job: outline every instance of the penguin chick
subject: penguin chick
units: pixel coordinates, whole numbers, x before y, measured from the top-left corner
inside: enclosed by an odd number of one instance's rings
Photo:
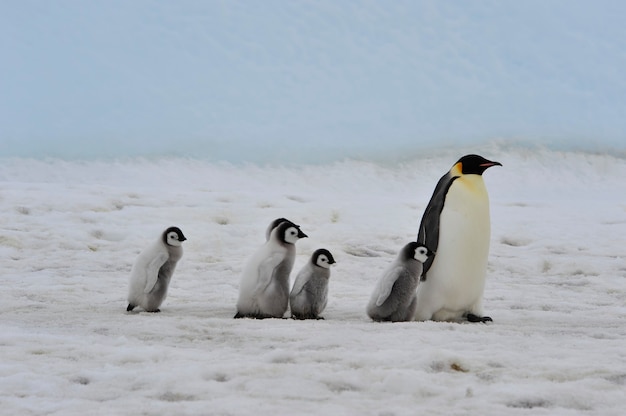
[[[395,260],[378,281],[366,309],[368,316],[375,321],[389,321],[393,322],[412,321],[415,312],[416,302],[416,292],[424,264],[433,253],[425,245],[415,242],[411,242],[404,246]]]
[[[300,227],[287,219],[282,217],[274,220],[269,224],[266,230],[265,237],[266,235],[266,241],[268,241],[270,237],[271,231],[275,228],[280,224],[284,222],[288,222],[295,226],[296,227]]]
[[[319,315],[325,308],[327,304],[328,286],[330,275],[330,266],[336,263],[331,253],[326,249],[321,248],[315,251],[310,260],[297,275],[289,297],[292,318],[299,319],[324,319]]]
[[[465,319],[471,322],[484,322],[493,321],[489,316],[483,316],[482,303],[485,282],[490,239],[490,221],[489,198],[482,175],[488,168],[502,165],[498,162],[488,160],[481,156],[472,154],[461,157],[438,182],[421,220],[417,241],[426,245],[437,253],[424,264],[422,280],[417,290],[416,320],[457,321]]]
[[[159,308],[166,296],[169,284],[177,264],[183,254],[182,243],[186,238],[178,227],[169,227],[163,232],[158,240],[139,254],[132,268],[129,287],[127,311],[132,311],[137,305],[149,312],[160,312]]]
[[[246,317],[259,319],[268,318],[282,318],[288,307],[289,289],[289,277],[292,270],[295,258],[295,243],[301,238],[307,237],[299,227],[288,221],[284,221],[271,231],[269,240],[254,253],[245,266],[242,274],[235,318],[242,318]]]

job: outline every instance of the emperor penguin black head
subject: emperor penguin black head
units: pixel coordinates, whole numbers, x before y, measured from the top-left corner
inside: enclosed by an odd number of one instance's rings
[[[272,233],[272,234],[276,233],[276,237],[280,241],[284,243],[293,244],[299,239],[309,237],[301,231],[300,227],[296,225],[289,221],[285,221],[280,223]]]
[[[280,223],[285,222],[292,222],[287,219],[282,217],[276,219],[270,223],[270,228],[272,229],[277,227]]]
[[[182,232],[179,227],[169,227],[164,231],[162,236],[163,242],[167,245],[176,247],[180,246],[182,242],[186,240],[186,238]]]
[[[329,250],[322,248],[316,250],[311,257],[311,261],[314,265],[325,268],[329,268],[331,265],[336,263],[332,255]]]
[[[501,163],[494,161],[490,161],[479,155],[474,154],[470,154],[462,157],[456,162],[453,168],[459,171],[463,174],[473,174],[482,175],[484,171],[490,167],[495,166],[502,166]]]
[[[421,243],[417,242],[410,242],[402,249],[401,256],[403,260],[409,260],[413,259],[418,261],[422,263],[426,262],[428,258],[435,254],[427,246]]]
[[[287,222],[297,227],[299,227],[300,226],[292,222],[285,218],[281,217],[276,219],[271,222],[266,230],[266,241],[269,240],[272,231],[279,225],[284,222]]]

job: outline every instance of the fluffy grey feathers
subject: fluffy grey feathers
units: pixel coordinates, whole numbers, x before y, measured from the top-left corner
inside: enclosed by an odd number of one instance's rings
[[[411,242],[405,246],[377,283],[366,309],[368,316],[375,321],[390,321],[395,322],[412,320],[415,312],[416,302],[416,291],[422,271],[423,264],[433,253],[425,246],[416,242]]]
[[[260,319],[265,318],[281,318],[288,308],[289,288],[289,277],[292,270],[295,258],[295,244],[298,239],[308,237],[294,224],[287,220],[281,222],[271,230],[269,240],[254,253],[244,268],[241,280],[235,318],[247,317]]]
[[[310,260],[297,275],[292,289],[290,295],[290,305],[292,317],[298,319],[324,319],[319,315],[325,308],[327,304],[328,284],[330,276],[330,266],[336,262],[331,253],[326,249],[318,249],[313,254]]]
[[[161,235],[157,241],[140,253],[133,266],[129,283],[128,304],[127,311],[132,311],[137,305],[149,312],[160,312],[159,308],[166,296],[169,284],[177,264],[183,254],[182,243],[186,239],[179,227],[168,227]]]

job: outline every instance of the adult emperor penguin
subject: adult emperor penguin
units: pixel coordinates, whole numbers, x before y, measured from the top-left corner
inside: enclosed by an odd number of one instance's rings
[[[282,318],[288,307],[289,293],[289,277],[292,270],[295,258],[295,243],[301,238],[308,237],[296,225],[289,221],[283,221],[271,231],[269,240],[262,246],[255,253],[249,260],[244,268],[240,285],[235,318],[242,318],[246,317],[259,319],[268,318]]]
[[[471,322],[482,322],[493,321],[489,316],[483,316],[482,303],[490,241],[490,222],[489,199],[482,175],[487,168],[501,164],[478,155],[471,154],[461,157],[438,182],[422,218],[418,234],[417,241],[426,245],[433,250],[436,254],[425,262],[421,281],[417,289],[417,304],[415,320],[457,321],[465,319]]]
[[[292,318],[299,319],[323,319],[320,315],[327,305],[328,286],[330,275],[330,266],[336,262],[328,249],[321,248],[316,250],[312,255],[310,260],[297,275],[291,291],[289,300]]]
[[[158,240],[139,254],[132,268],[129,287],[127,311],[132,311],[137,305],[149,312],[160,312],[159,308],[166,296],[169,284],[177,264],[183,254],[182,243],[186,238],[178,227],[170,227],[163,231]]]
[[[368,316],[375,321],[382,321],[401,322],[413,320],[416,307],[416,289],[422,274],[423,264],[433,253],[425,245],[415,242],[411,242],[403,247],[396,259],[385,272],[376,285],[366,309]]]

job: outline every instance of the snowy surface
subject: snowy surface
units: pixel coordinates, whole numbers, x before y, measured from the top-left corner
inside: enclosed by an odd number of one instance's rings
[[[326,165],[290,167],[220,164],[184,159],[77,162],[4,159],[0,171],[0,413],[13,415],[134,414],[228,415],[327,414],[365,415],[462,414],[499,415],[620,415],[624,413],[626,374],[626,160],[605,155],[518,150],[493,146],[479,152],[504,164],[485,173],[492,209],[492,245],[484,304],[494,324],[416,323],[373,323],[364,313],[374,282],[404,244],[415,237],[421,214],[439,177],[462,155],[458,150],[441,152],[396,165],[346,161]],[[245,260],[263,242],[266,225],[280,215],[299,223],[310,238],[298,241],[294,275],[317,247],[327,247],[335,257],[324,321],[233,320],[239,279]],[[180,225],[188,240],[161,314],[125,313],[127,281],[135,256],[168,225]]]

